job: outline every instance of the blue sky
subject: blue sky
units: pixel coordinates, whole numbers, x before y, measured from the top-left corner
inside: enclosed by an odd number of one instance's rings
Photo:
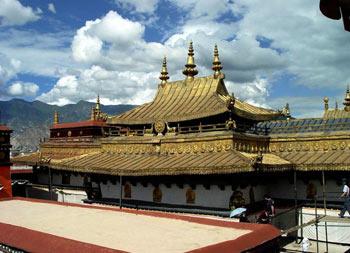
[[[218,44],[227,89],[241,99],[259,106],[280,109],[288,102],[293,115],[299,117],[316,117],[322,114],[324,96],[329,96],[331,108],[336,100],[341,104],[347,86],[350,82],[350,33],[344,31],[342,23],[328,19],[321,14],[318,8],[319,0],[295,0],[291,1],[269,0],[195,0],[62,0],[58,1],[30,0],[0,0],[0,100],[19,98],[30,100],[40,100],[48,103],[62,105],[82,100],[94,101],[99,93],[103,104],[129,103],[139,104],[152,100],[159,82],[158,78],[163,56],[167,55],[170,80],[182,79],[188,44],[192,40],[194,44],[196,62],[200,76],[211,75],[211,63],[214,44]]]

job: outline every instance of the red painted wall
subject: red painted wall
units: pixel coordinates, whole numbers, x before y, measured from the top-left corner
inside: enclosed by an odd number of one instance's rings
[[[1,191],[0,189],[0,199],[5,198],[12,197],[11,177],[10,172],[10,166],[0,166],[0,184],[4,187]]]

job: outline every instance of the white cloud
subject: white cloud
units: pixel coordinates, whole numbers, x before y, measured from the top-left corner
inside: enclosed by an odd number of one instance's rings
[[[39,19],[42,12],[39,8],[35,11],[31,7],[27,6],[23,6],[18,0],[0,0],[0,26],[6,26],[23,25],[29,22],[33,22]]]
[[[53,3],[49,3],[48,6],[48,10],[53,13],[56,14],[56,9],[54,4]]]
[[[271,85],[266,79],[257,77],[257,79],[252,82],[243,83],[239,83],[228,81],[225,82],[226,86],[228,90],[234,91],[234,96],[241,100],[245,101],[251,104],[261,107],[265,107],[269,108],[270,107],[267,103],[267,99],[266,99],[269,95],[269,89]]]
[[[86,100],[94,100],[97,94],[101,94],[102,97],[101,102],[107,104],[115,104],[124,103],[133,104],[147,101],[152,99],[156,88],[153,84],[157,82],[156,79],[157,73],[148,73],[150,74],[132,72],[128,71],[123,72],[115,71],[110,71],[94,65],[89,69],[83,70],[79,75],[75,76],[71,75],[62,77],[50,91],[39,96],[38,99],[51,104],[63,105],[61,103],[71,103],[81,99]],[[130,96],[131,93],[135,96]]]
[[[109,11],[102,19],[97,19],[93,21],[87,21],[84,27],[80,28],[74,38],[72,44],[72,51],[74,59],[80,62],[95,63],[101,60],[101,51],[104,43],[113,43],[113,45],[123,48],[129,45],[134,41],[140,41],[144,32],[144,27],[139,23],[130,21],[130,20],[122,18],[119,14],[113,11]]]
[[[92,62],[98,60],[100,57],[100,52],[102,48],[103,43],[98,37],[89,35],[87,32],[91,27],[93,24],[99,22],[97,21],[93,22],[89,21],[87,21],[85,26],[79,29],[73,40],[72,47],[73,58],[77,61],[80,62]]]
[[[52,90],[40,96],[43,101],[59,104],[79,101],[80,99],[93,100],[99,92],[104,103],[134,103],[138,104],[151,100],[157,86],[162,56],[167,54],[170,80],[183,79],[181,72],[186,60],[188,42],[193,39],[195,51],[195,59],[201,76],[211,74],[212,49],[217,42],[228,88],[243,100],[258,105],[279,108],[286,103],[282,100],[270,99],[269,95],[275,81],[287,72],[295,78],[300,85],[317,88],[341,87],[341,91],[350,78],[347,71],[350,64],[350,53],[349,34],[344,32],[341,24],[319,15],[317,3],[313,1],[294,0],[282,3],[278,0],[269,0],[262,2],[258,0],[216,1],[180,1],[172,2],[188,14],[184,23],[174,29],[174,33],[162,43],[158,42],[149,42],[144,39],[146,26],[140,22],[129,20],[112,11],[99,19],[87,21],[85,25],[79,29],[74,37],[71,48],[74,60],[84,63],[86,67],[63,74]],[[64,88],[59,83],[63,80],[68,83],[71,89],[69,94],[64,92]],[[310,114],[318,112],[317,106],[307,106]],[[258,38],[266,38],[267,45],[262,45]],[[299,115],[306,115],[298,105]],[[226,15],[230,18],[220,22]],[[304,98],[299,98],[298,103],[302,102]],[[72,77],[66,81],[66,76]]]
[[[11,59],[10,60],[7,56],[0,53],[0,86],[4,85],[7,81],[14,77],[19,71],[21,64],[22,63],[18,60],[13,58]]]
[[[72,34],[68,32],[46,33],[40,33],[33,31],[24,31],[11,28],[0,32],[0,52],[9,59],[15,59],[21,64],[16,67],[16,72],[37,75],[56,77],[62,73],[69,71],[67,70],[73,71],[78,65],[72,60],[70,48],[67,46],[71,41]],[[0,66],[1,62],[1,56],[0,59]]]
[[[77,61],[91,65],[88,69],[82,70],[74,76],[74,82],[70,86],[75,87],[79,83],[79,91],[73,89],[66,93],[60,84],[60,80],[66,80],[64,75],[51,91],[41,95],[38,99],[51,103],[61,103],[65,97],[70,101],[90,100],[95,98],[98,92],[106,103],[134,103],[139,104],[151,100],[159,82],[158,78],[162,57],[166,54],[168,58],[168,67],[171,80],[182,79],[183,75],[181,73],[187,57],[187,50],[189,39],[194,40],[196,62],[201,76],[211,74],[212,51],[214,44],[218,43],[226,76],[228,82],[239,82],[252,83],[256,88],[263,78],[258,77],[259,70],[265,68],[269,71],[265,75],[271,74],[285,64],[276,51],[266,48],[260,48],[255,38],[248,36],[242,36],[238,39],[229,41],[225,40],[233,36],[233,31],[229,29],[233,24],[216,24],[212,21],[204,23],[185,24],[181,31],[168,39],[164,44],[153,42],[146,42],[143,38],[145,27],[137,22],[122,18],[118,13],[111,11],[102,18],[86,22],[85,26],[79,29],[72,42],[72,50],[73,58]],[[230,65],[232,59],[242,59]],[[256,101],[256,103],[263,103],[263,101]],[[255,101],[249,97],[253,103]]]
[[[245,14],[243,19],[240,23],[239,34],[249,33],[253,36],[260,35],[272,40],[272,47],[283,49],[283,54],[288,61],[287,69],[293,74],[297,76],[300,84],[313,87],[329,87],[330,84],[335,86],[342,87],[350,80],[348,73],[348,67],[350,64],[350,53],[349,34],[344,31],[341,23],[330,20],[325,17],[320,13],[317,1],[307,1],[299,0],[283,2],[276,0],[265,1],[253,0],[237,0],[240,4],[245,5],[248,10]]]
[[[33,83],[29,83],[15,82],[8,87],[8,94],[12,96],[20,96],[18,97],[25,96],[30,96],[28,97],[36,96],[37,93],[39,89],[39,86]]]
[[[197,19],[199,18],[209,20],[213,20],[225,13],[229,10],[229,7],[232,3],[231,4],[229,0],[210,0],[212,1],[204,0],[171,0],[172,3],[185,10],[189,12],[189,16],[193,19]]]
[[[156,10],[157,6],[159,0],[115,0],[115,2],[125,8],[130,8],[135,10],[136,12],[143,13],[151,14]]]

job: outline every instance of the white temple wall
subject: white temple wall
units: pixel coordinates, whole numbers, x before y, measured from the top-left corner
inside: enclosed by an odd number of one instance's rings
[[[52,184],[55,185],[61,185],[62,183],[62,175],[60,174],[53,173],[52,178]]]
[[[107,181],[106,184],[105,184],[101,182],[100,186],[101,188],[101,193],[103,198],[119,198],[120,194],[119,183],[118,181],[116,185],[115,185],[110,182],[112,181]]]
[[[290,184],[288,180],[283,178],[274,184],[268,186],[268,190],[273,198],[294,199],[295,195],[294,190],[294,183]],[[341,194],[342,189],[342,185],[338,186],[336,180],[332,179],[326,179],[326,195],[328,200],[338,201],[337,197]],[[307,183],[300,179],[297,179],[297,191],[298,199],[307,199]],[[315,186],[318,197],[318,199],[322,199],[323,193],[323,188],[321,183],[319,179],[310,179],[309,181]]]
[[[208,207],[227,208],[229,207],[229,201],[233,192],[230,186],[225,186],[225,190],[221,190],[217,185],[211,185],[209,190],[202,185],[196,185],[195,194],[195,202],[192,204],[186,203],[186,193],[190,186],[191,185],[184,184],[183,189],[172,183],[170,188],[163,184],[160,184],[159,187],[162,193],[162,199],[161,203],[175,204],[180,205],[191,205]],[[131,188],[131,199],[153,202],[153,194],[154,186],[149,182],[145,188],[141,183],[137,183],[135,186],[129,183]],[[109,181],[105,184],[101,183],[102,198],[119,198],[120,195],[119,182],[114,185]],[[262,185],[253,187],[255,197],[255,201],[263,200],[263,196],[266,192],[266,186]],[[250,204],[250,195],[249,197],[250,185],[242,189],[239,187],[235,190],[241,191],[246,202],[246,204]],[[124,185],[123,187],[123,199],[124,197]]]
[[[131,185],[131,199],[141,200],[146,201],[152,202],[153,200],[153,194],[154,186],[151,184],[149,182],[145,188],[141,183],[137,183],[136,186]],[[162,196],[162,200],[164,199],[165,195],[162,188],[162,185],[160,185],[161,190],[163,194]]]
[[[226,186],[224,190],[222,190],[216,185],[212,185],[211,184],[210,189],[206,189],[201,185],[197,185],[195,192],[196,192],[196,198],[195,205],[213,207],[228,208],[229,206],[229,201],[231,196],[233,192],[230,186]],[[245,190],[241,190],[243,194],[246,201],[248,200],[249,201],[250,200],[246,198]],[[185,193],[183,194],[186,194],[186,190]],[[245,202],[248,203],[250,202]]]
[[[84,185],[84,180],[83,176],[79,175],[81,174],[76,175],[72,174],[70,178],[70,185],[73,186],[83,187]]]

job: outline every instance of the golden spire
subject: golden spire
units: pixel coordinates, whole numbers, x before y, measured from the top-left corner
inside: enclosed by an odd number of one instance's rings
[[[329,107],[328,102],[329,102],[329,98],[328,97],[324,97],[323,102],[324,100],[324,107],[325,111],[328,111]]]
[[[286,103],[285,107],[282,109],[282,114],[287,117],[290,117],[290,110],[289,103]]]
[[[94,121],[96,119],[95,114],[96,116],[95,109],[92,105],[90,117],[91,122],[92,121]]]
[[[344,103],[344,110],[348,112],[350,111],[350,93],[349,86],[348,84],[345,97],[344,101],[343,105]]]
[[[196,67],[194,59],[194,53],[192,40],[189,45],[188,54],[187,62],[185,66],[185,69],[183,70],[183,74],[187,76],[186,80],[193,80],[194,76],[198,74],[198,71],[195,69]]]
[[[215,43],[214,52],[214,57],[213,62],[212,69],[214,72],[214,78],[222,77],[223,79],[224,75],[222,74],[221,74],[220,70],[222,69],[221,63],[219,59],[219,54],[217,45]]]
[[[59,116],[57,111],[55,111],[54,114],[54,122],[53,123],[54,125],[59,124]]]
[[[163,64],[162,62],[161,76],[159,78],[161,81],[161,86],[164,87],[167,82],[167,81],[169,78],[167,70],[167,63],[166,58],[164,55]]]
[[[98,93],[96,105],[95,107],[96,111],[100,111],[100,98]]]

